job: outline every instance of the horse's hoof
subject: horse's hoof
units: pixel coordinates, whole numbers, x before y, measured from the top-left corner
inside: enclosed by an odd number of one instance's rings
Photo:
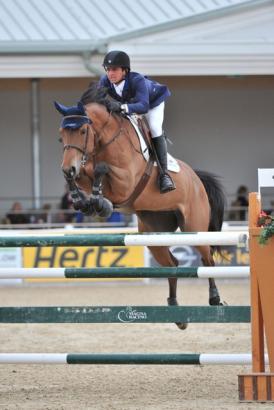
[[[210,305],[214,306],[219,305],[221,304],[221,300],[219,294],[216,294],[216,295],[209,298],[209,305]]]
[[[177,324],[177,322],[175,323],[180,330],[185,330],[188,326],[188,324],[186,323],[182,323],[178,322]]]
[[[223,301],[221,301],[219,296],[211,298],[209,300],[209,305],[214,306],[224,306],[228,305],[227,302]]]
[[[178,306],[178,303],[176,298],[167,298],[168,305],[171,306]],[[181,330],[185,330],[187,328],[188,324],[188,323],[177,322],[175,323],[177,327]]]

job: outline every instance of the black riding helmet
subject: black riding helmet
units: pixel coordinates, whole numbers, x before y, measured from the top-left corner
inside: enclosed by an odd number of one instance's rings
[[[117,50],[112,51],[108,52],[104,58],[103,64],[104,68],[111,67],[122,67],[122,68],[130,70],[130,59],[128,55],[125,52]]]

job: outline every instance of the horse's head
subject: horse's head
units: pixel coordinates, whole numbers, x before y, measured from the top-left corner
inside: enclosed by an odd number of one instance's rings
[[[77,106],[67,107],[59,103],[55,102],[55,107],[63,116],[60,129],[61,139],[64,149],[62,164],[62,169],[65,178],[69,185],[75,209],[79,209],[88,214],[92,214],[95,212],[101,216],[109,216],[113,209],[112,205],[107,199],[102,197],[101,186],[101,178],[107,173],[108,169],[103,163],[99,164],[93,169],[93,163],[92,159],[95,154],[95,146],[96,134],[92,127],[92,121],[86,114],[84,106],[82,102],[78,102]]]
[[[80,101],[77,106],[67,107],[59,103],[55,102],[55,107],[63,116],[60,129],[61,141],[63,144],[64,150],[62,164],[62,170],[66,179],[76,179],[80,174],[94,148],[94,133],[91,127],[91,120],[87,116],[83,105]]]

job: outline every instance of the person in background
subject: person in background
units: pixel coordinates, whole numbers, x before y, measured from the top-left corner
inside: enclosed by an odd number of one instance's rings
[[[236,207],[240,207],[247,208],[248,206],[248,188],[244,185],[242,185],[238,187],[236,195],[236,200],[234,200],[231,204],[231,206]],[[245,209],[241,209],[233,211],[232,211],[234,218],[231,217],[231,219],[242,221],[246,221],[246,214],[247,210]]]
[[[38,215],[36,223],[40,223],[41,224],[45,223],[52,222],[51,220],[51,216],[50,212],[52,207],[51,208],[51,204],[47,203],[42,206],[42,213],[39,215]]]
[[[71,197],[68,185],[66,183],[65,188],[65,192],[61,198],[60,207],[61,210],[74,210],[73,206],[73,202]],[[64,213],[60,215],[59,214],[59,219],[63,219],[62,222],[72,222],[72,221],[74,217],[74,213]]]
[[[22,205],[20,202],[16,201],[17,202],[14,202],[9,213],[6,215],[6,219],[7,223],[14,224],[27,224],[29,223],[29,219],[27,215],[23,213],[22,214],[23,209]]]

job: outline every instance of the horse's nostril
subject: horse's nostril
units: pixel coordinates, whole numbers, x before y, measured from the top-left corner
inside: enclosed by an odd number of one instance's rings
[[[73,178],[76,174],[76,168],[73,166],[67,169],[62,168],[64,169],[62,169],[65,176],[65,177],[69,178]]]

